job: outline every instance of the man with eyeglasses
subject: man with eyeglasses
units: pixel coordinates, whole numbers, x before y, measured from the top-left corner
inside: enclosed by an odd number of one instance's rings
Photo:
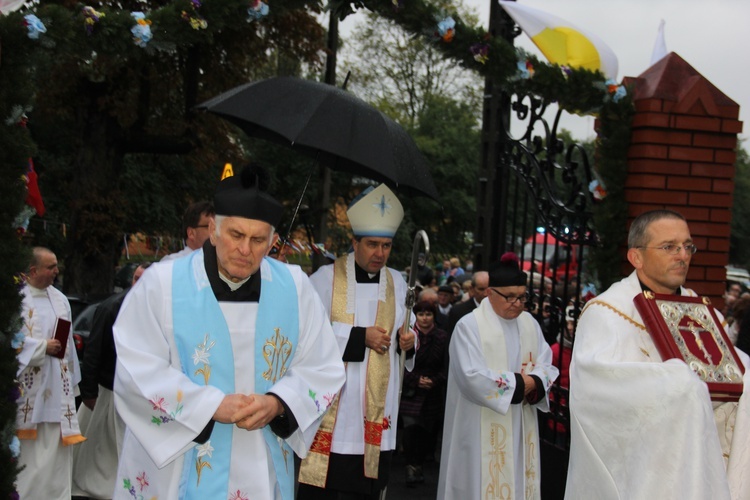
[[[559,372],[552,364],[552,353],[537,322],[524,308],[529,296],[526,290],[527,275],[520,270],[517,256],[508,253],[489,272],[489,286],[485,292],[485,298],[476,309],[459,320],[454,330],[449,347],[450,358],[445,419],[437,499],[456,500],[485,498],[540,499],[539,437],[536,410],[549,411],[548,391]]]
[[[673,359],[663,362],[633,302],[634,297],[647,289],[656,293],[695,296],[694,292],[683,287],[696,248],[684,216],[669,210],[654,210],[638,216],[630,226],[627,258],[635,269],[632,274],[586,304],[578,323],[570,368],[571,450],[565,498],[632,498],[729,499],[750,498],[750,486],[743,479],[750,468],[750,431],[750,402],[743,397],[739,403],[712,403],[706,386],[683,360]],[[739,353],[746,367],[749,358]],[[747,370],[744,384],[750,383]]]
[[[179,258],[185,256],[202,247],[209,236],[209,222],[214,218],[215,214],[214,208],[211,202],[207,201],[200,201],[189,204],[183,216],[182,223],[182,229],[185,247],[181,250],[167,255],[162,258],[162,261],[166,261]]]

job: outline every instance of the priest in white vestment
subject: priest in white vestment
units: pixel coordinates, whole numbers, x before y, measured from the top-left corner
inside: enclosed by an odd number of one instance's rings
[[[54,337],[58,320],[70,326],[71,314],[70,304],[64,294],[52,286],[59,272],[56,255],[46,248],[34,247],[26,283],[22,290],[22,330],[17,336],[23,342],[17,354],[19,387],[21,395],[17,402],[16,432],[20,442],[19,466],[25,467],[18,475],[17,490],[21,499],[46,499],[69,500],[71,496],[72,445],[84,441],[78,426],[74,391],[81,377],[72,335],[68,335],[64,344]]]
[[[301,269],[265,257],[278,237],[273,231],[282,215],[282,206],[256,184],[263,176],[256,165],[220,182],[214,196],[215,220],[209,220],[211,239],[189,256],[154,265],[127,295],[113,329],[118,357],[114,388],[116,408],[127,426],[113,498],[206,499],[294,499],[294,453],[304,458],[325,411],[344,381],[344,369],[324,308]]]
[[[454,329],[449,348],[450,359],[445,417],[437,499],[443,500],[490,499],[540,499],[539,435],[536,411],[549,411],[548,389],[559,374],[552,362],[552,353],[536,320],[524,308],[527,299],[527,275],[521,271],[515,254],[507,253],[489,270],[489,286],[485,292],[486,297],[477,308],[459,320]]]
[[[578,322],[570,369],[571,451],[565,498],[573,500],[584,498],[609,499],[750,499],[750,409],[746,394],[737,403],[712,403],[706,384],[681,360],[673,359],[663,362],[633,302],[635,296],[646,290],[664,294],[695,295],[693,291],[683,287],[691,259],[696,250],[687,223],[681,214],[667,210],[645,212],[632,222],[628,240],[628,259],[635,269],[633,273],[587,303]],[[748,367],[748,357],[738,351],[744,365]],[[750,381],[747,370],[743,381],[747,388]]]
[[[413,369],[415,336],[413,331],[399,333],[406,316],[405,299],[407,287],[399,271],[385,267],[392,248],[392,240],[404,215],[401,203],[387,186],[381,185],[374,189],[370,188],[352,202],[347,212],[354,236],[352,242],[353,252],[337,259],[334,264],[320,268],[311,278],[314,288],[322,299],[330,318],[339,347],[339,356],[346,364],[346,382],[322,424],[308,458],[303,460],[300,470],[298,499],[337,499],[341,493],[346,498],[378,499],[388,482],[391,458],[396,446],[396,428],[401,380],[399,349],[406,353],[406,369]]]

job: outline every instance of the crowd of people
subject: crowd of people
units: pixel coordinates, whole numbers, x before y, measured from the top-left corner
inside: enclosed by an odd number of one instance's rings
[[[547,434],[571,439],[566,498],[750,498],[741,474],[748,466],[750,402],[714,402],[704,384],[683,361],[662,361],[632,300],[644,290],[675,295],[694,295],[683,286],[695,247],[684,217],[668,210],[646,212],[631,223],[627,254],[634,273],[595,298],[556,292],[546,278],[525,274],[517,257],[509,252],[482,270],[453,257],[431,268],[424,254],[418,260],[416,306],[406,310],[407,285],[401,272],[387,266],[404,211],[397,197],[385,184],[363,191],[346,210],[352,231],[351,250],[309,276],[300,268],[269,257],[284,207],[268,193],[258,166],[254,165],[218,183],[213,201],[191,205],[184,215],[185,250],[153,265],[138,267],[130,288],[104,301],[97,310],[86,354],[80,366],[71,337],[64,335],[72,316],[65,296],[52,286],[59,271],[55,254],[46,248],[34,248],[23,293],[23,342],[19,350],[18,434],[21,444],[18,490],[21,498],[88,498],[381,499],[390,481],[401,481],[417,489],[425,480],[424,463],[439,461],[438,498],[456,500],[479,498],[541,499],[540,439]],[[727,292],[724,311],[745,366],[750,361],[741,342],[750,343],[750,294],[732,285]],[[394,455],[403,454],[404,471],[393,471]],[[82,403],[76,411],[74,397],[79,389]],[[539,413],[554,416],[540,425]]]

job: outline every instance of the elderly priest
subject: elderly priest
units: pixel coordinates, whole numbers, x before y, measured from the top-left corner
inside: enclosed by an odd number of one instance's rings
[[[488,498],[520,499],[540,499],[539,437],[536,410],[549,411],[548,391],[559,372],[552,364],[552,353],[536,320],[524,309],[528,296],[526,287],[527,275],[521,271],[516,255],[508,252],[489,270],[489,286],[485,292],[486,297],[474,311],[462,317],[454,329],[449,348],[450,359],[440,472],[437,498],[441,500],[458,500]]]
[[[258,185],[259,171],[248,169],[219,183],[214,198],[216,217],[209,222],[210,238],[202,248],[182,258],[152,266],[127,295],[114,328],[118,359],[115,384],[116,406],[128,428],[123,445],[114,498],[274,499],[293,500],[294,486],[294,453],[305,456],[329,403],[344,381],[344,368],[323,306],[302,270],[265,257],[278,237],[274,229],[281,217],[283,207]]]

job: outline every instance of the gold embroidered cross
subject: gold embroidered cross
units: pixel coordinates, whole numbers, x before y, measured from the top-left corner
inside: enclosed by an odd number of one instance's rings
[[[64,415],[67,419],[69,423],[69,427],[73,428],[72,427],[72,417],[75,416],[75,412],[72,411],[69,404],[67,406],[67,411]]]
[[[280,332],[280,328],[274,328],[275,335],[271,338],[267,339],[263,348],[263,356],[269,368],[262,374],[264,379],[275,383],[286,371],[287,367],[286,365],[291,355],[292,349],[292,344],[287,337],[282,336]]]
[[[27,397],[25,405],[21,407],[21,410],[24,414],[24,423],[26,423],[27,422],[28,414],[32,412],[34,407],[29,404],[29,400]]]

